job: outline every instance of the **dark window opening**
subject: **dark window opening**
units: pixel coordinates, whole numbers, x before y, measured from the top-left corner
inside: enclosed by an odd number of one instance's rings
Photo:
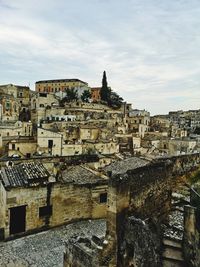
[[[40,217],[51,216],[52,214],[52,204],[51,206],[47,206],[41,207],[39,209],[39,217],[42,218]]]
[[[48,148],[52,148],[53,146],[53,140],[48,140]]]
[[[12,144],[12,150],[15,150],[15,144]]]
[[[106,203],[107,201],[107,193],[101,193],[100,196],[100,203]]]
[[[0,241],[3,241],[5,237],[5,233],[4,228],[0,228]]]
[[[39,96],[42,97],[47,97],[47,93],[40,93]]]
[[[10,208],[10,233],[11,235],[14,234],[25,232],[26,220],[26,206],[18,206],[20,207],[16,207]]]

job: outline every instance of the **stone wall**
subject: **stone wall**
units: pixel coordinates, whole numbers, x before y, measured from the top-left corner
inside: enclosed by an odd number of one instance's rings
[[[4,228],[5,224],[6,212],[6,192],[3,186],[1,180],[0,183],[0,240],[4,239]]]
[[[194,267],[199,267],[200,265],[200,251],[199,247],[200,239],[200,234],[197,227],[197,222],[198,220],[197,215],[199,215],[196,208],[188,205],[189,206],[185,206],[184,213],[184,231],[183,246],[183,250],[185,261],[187,266]]]
[[[50,226],[54,226],[73,221],[78,220],[89,219],[106,218],[106,211],[107,203],[99,203],[99,197],[100,193],[107,192],[107,186],[98,186],[84,185],[80,186],[71,184],[66,185],[58,184],[54,186],[52,192],[52,196],[51,203],[53,208],[52,212],[52,216],[50,219]]]
[[[120,262],[117,263],[121,266],[130,266],[131,263],[132,266],[149,267],[161,267],[161,256],[160,258],[161,250],[161,240],[160,231],[159,227],[155,223],[147,221],[143,221],[132,216],[127,219],[125,226],[124,241],[120,247],[120,253],[121,257],[119,257]]]
[[[9,191],[5,191],[2,185],[0,188],[0,197],[1,203],[0,213],[1,217],[0,224],[0,228],[4,228],[5,238],[10,237],[10,208],[22,206],[26,205],[26,227],[25,231],[28,232],[38,231],[44,228],[52,227],[78,220],[104,218],[106,217],[107,203],[100,203],[100,194],[107,192],[107,184],[96,184],[81,185],[69,184],[55,183],[47,186],[40,186],[28,188],[13,188]],[[46,206],[52,206],[52,215],[48,216],[39,216],[39,209]]]
[[[124,174],[111,175],[108,192],[108,197],[107,238],[109,242],[108,246],[103,257],[108,258],[110,257],[110,263],[109,267],[113,266],[126,266],[119,263],[123,261],[120,254],[120,245],[123,244],[125,236],[125,230],[124,226],[128,217],[132,215],[145,219],[149,218],[154,219],[159,223],[163,222],[166,218],[170,209],[171,197],[171,191],[179,184],[185,182],[185,177],[198,168],[200,161],[200,154],[190,154],[181,156],[158,160],[147,165],[146,166],[131,170],[131,165],[129,170]],[[130,259],[131,262],[134,259]]]
[[[36,187],[32,188],[14,188],[9,191],[7,191],[6,204],[6,216],[4,224],[5,230],[5,238],[8,238],[10,235],[10,208],[26,205],[26,231],[30,231],[44,227],[44,220],[43,218],[39,218],[39,208],[46,205],[47,192],[47,188],[45,187]]]

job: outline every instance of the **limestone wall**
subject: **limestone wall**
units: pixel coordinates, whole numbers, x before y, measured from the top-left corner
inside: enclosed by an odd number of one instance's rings
[[[7,190],[6,209],[6,216],[4,224],[5,230],[5,236],[6,238],[10,236],[10,230],[9,232],[10,222],[10,213],[9,209],[13,207],[19,207],[17,206],[27,205],[26,208],[26,231],[30,231],[35,229],[40,228],[46,224],[44,224],[44,220],[43,218],[39,218],[39,207],[46,206],[47,192],[47,188],[45,187],[37,187],[33,188],[13,188],[12,190],[8,191]]]
[[[3,186],[1,180],[0,183],[0,229],[2,229],[3,229],[5,225],[6,211],[6,192]],[[3,236],[1,236],[1,230],[0,231],[0,240],[3,239]]]
[[[52,192],[52,198],[53,214],[50,220],[50,225],[53,226],[61,224],[70,222],[70,221],[86,219],[91,218],[95,219],[100,218],[106,218],[106,213],[107,203],[99,203],[99,194],[103,192],[107,192],[107,186],[97,187],[92,188],[89,186],[84,186],[70,185],[66,185],[56,184]]]
[[[109,266],[124,266],[119,264],[121,255],[120,252],[120,246],[123,244],[125,231],[124,227],[126,220],[130,215],[134,215],[144,219],[149,218],[156,219],[157,222],[162,222],[166,217],[170,209],[171,197],[171,192],[179,183],[184,182],[185,177],[198,168],[200,163],[200,154],[191,154],[189,155],[184,155],[177,157],[173,157],[155,162],[139,168],[131,170],[131,165],[130,170],[125,173],[111,176],[108,192],[108,211],[107,224],[108,232],[107,236],[109,243],[107,250],[105,253],[104,257],[109,257],[111,258]]]
[[[0,213],[1,217],[0,224],[0,228],[5,228],[5,238],[10,237],[10,208],[26,205],[26,232],[36,231],[42,229],[40,228],[52,227],[78,220],[89,219],[105,218],[107,210],[107,203],[100,203],[100,193],[107,193],[107,185],[79,185],[54,183],[49,187],[45,186],[26,188],[13,188],[9,191],[3,190],[3,186],[0,187],[0,197],[1,203]],[[39,208],[43,207],[48,205],[52,207],[52,216],[39,216]],[[7,197],[5,194],[6,191]]]

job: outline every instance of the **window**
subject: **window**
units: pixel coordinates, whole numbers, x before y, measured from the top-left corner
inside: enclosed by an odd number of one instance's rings
[[[101,193],[100,196],[100,203],[106,203],[107,201],[107,193]]]
[[[53,146],[53,140],[48,140],[48,148],[52,148]]]
[[[52,214],[52,205],[48,206],[44,206],[39,208],[39,217],[42,218],[40,217],[51,216]]]

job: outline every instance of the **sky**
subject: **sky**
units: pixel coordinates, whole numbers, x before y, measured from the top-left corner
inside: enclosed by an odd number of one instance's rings
[[[172,110],[200,109],[200,0],[194,0],[59,0],[0,0],[0,84],[12,83],[22,85],[29,85],[33,90],[35,86],[35,82],[39,80],[66,78],[77,78],[87,82],[91,87],[101,86],[103,70],[106,70],[109,85],[128,102],[133,104],[133,108],[144,109],[150,111],[152,115],[157,114],[165,114]]]

